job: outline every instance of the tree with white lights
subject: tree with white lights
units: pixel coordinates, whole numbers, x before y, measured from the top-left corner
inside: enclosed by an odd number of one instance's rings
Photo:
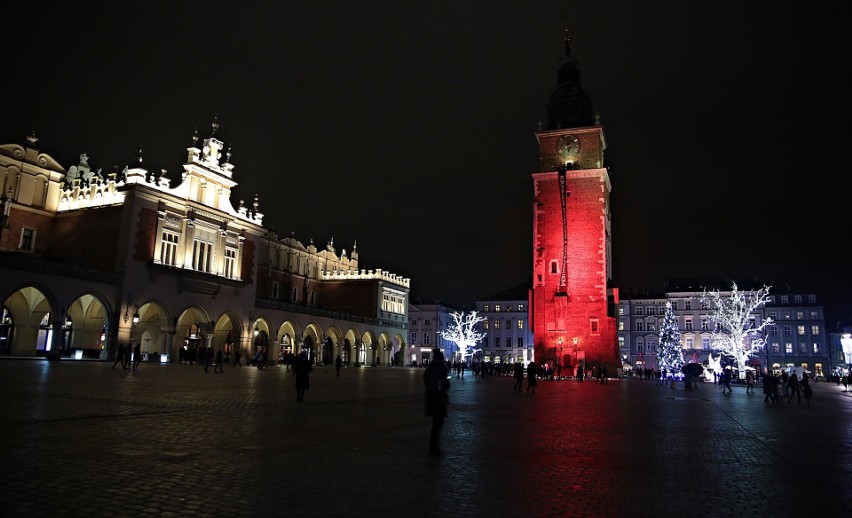
[[[710,318],[716,324],[711,339],[711,346],[714,350],[722,352],[735,358],[739,372],[743,372],[751,356],[756,351],[762,350],[766,343],[763,337],[763,329],[774,323],[768,318],[758,324],[752,315],[769,300],[769,287],[765,285],[757,291],[739,291],[737,285],[733,282],[731,291],[729,295],[722,294],[718,289],[708,293],[705,289],[701,300],[711,312]]]
[[[664,368],[673,373],[681,373],[681,369],[685,363],[683,356],[683,351],[681,341],[681,335],[678,324],[673,312],[672,307],[670,302],[666,302],[666,310],[664,319],[659,331],[659,348],[658,357],[661,370]]]
[[[487,333],[481,333],[476,330],[476,324],[485,320],[485,317],[478,317],[476,310],[466,314],[463,312],[453,312],[451,315],[455,321],[449,325],[448,330],[442,330],[438,333],[446,340],[456,343],[459,348],[462,360],[466,357],[468,348],[473,347],[480,342]]]

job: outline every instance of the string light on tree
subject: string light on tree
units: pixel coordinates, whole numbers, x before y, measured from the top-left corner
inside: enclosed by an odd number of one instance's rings
[[[478,316],[476,310],[466,314],[463,312],[454,312],[450,315],[453,317],[453,322],[449,325],[447,330],[440,331],[439,334],[446,340],[453,342],[458,346],[462,361],[468,356],[468,349],[476,346],[487,334],[476,331],[476,325],[487,319]]]
[[[670,302],[666,302],[666,310],[663,322],[659,331],[659,351],[658,356],[661,369],[665,369],[672,373],[673,378],[676,373],[680,373],[682,368],[685,363],[681,341],[681,334]]]
[[[733,283],[730,295],[722,295],[719,290],[704,293],[701,300],[711,311],[711,319],[716,325],[711,340],[711,347],[715,350],[731,356],[736,359],[738,371],[744,374],[746,365],[755,352],[760,351],[765,347],[764,328],[774,324],[770,317],[759,323],[752,315],[757,315],[759,309],[769,301],[769,287],[765,285],[757,291],[739,291],[737,285]]]

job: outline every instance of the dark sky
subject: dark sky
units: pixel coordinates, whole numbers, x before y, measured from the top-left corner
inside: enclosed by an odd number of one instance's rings
[[[615,283],[622,288],[661,290],[666,277],[756,278],[774,289],[817,293],[826,304],[827,320],[852,319],[852,277],[843,247],[851,231],[843,177],[848,171],[850,97],[845,18],[833,8],[797,3],[794,11],[769,2],[220,2],[215,2],[69,3],[18,2],[4,19],[1,142],[20,143],[34,129],[41,149],[69,168],[84,151],[95,168],[128,165],[141,144],[147,168],[179,174],[194,128],[207,137],[214,115],[222,125],[216,135],[233,150],[235,205],[259,192],[265,226],[323,246],[332,236],[338,250],[357,244],[363,268],[382,268],[412,279],[412,296],[462,305],[531,279],[532,179],[539,162],[534,132],[555,85],[565,27],[571,32],[584,86],[594,100],[608,143],[606,159],[611,173]]]

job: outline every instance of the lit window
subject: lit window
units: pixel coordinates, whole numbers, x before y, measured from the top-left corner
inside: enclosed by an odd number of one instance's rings
[[[624,331],[624,322],[623,320],[619,320],[618,325],[619,326],[618,329],[620,331]]]
[[[501,327],[501,320],[499,319],[494,319],[494,329],[500,329]]]
[[[525,306],[523,304],[519,304],[517,310],[517,311],[521,312],[525,311]]]
[[[483,311],[485,312],[489,312],[490,310],[490,305],[486,304],[484,305],[483,306]]]
[[[813,353],[815,354],[819,354],[820,352],[820,347],[819,343],[813,343]]]
[[[788,342],[786,343],[785,344],[785,353],[790,354],[792,354],[793,350],[793,348],[792,343]]]
[[[804,325],[800,325],[798,326],[797,327],[797,334],[801,336],[805,334],[805,327]]]
[[[176,266],[176,257],[179,240],[178,234],[170,232],[163,232],[161,240],[160,261],[163,265]]]
[[[501,310],[501,305],[499,304],[495,304],[494,309],[495,312],[500,312]]]
[[[234,278],[234,274],[236,261],[236,249],[230,248],[226,248],[225,253],[224,276],[228,278]],[[273,298],[277,298],[277,288],[276,290],[276,295],[273,295]]]
[[[811,326],[811,334],[815,336],[821,335],[820,334],[820,328],[818,325],[815,325]]]
[[[772,352],[776,354],[779,353],[780,353],[780,345],[777,343],[772,343]]]
[[[524,320],[522,319],[518,319],[517,322],[517,328],[520,329],[524,329]]]
[[[192,260],[193,269],[203,272],[210,272],[212,267],[213,255],[213,248],[212,244],[197,239],[193,241],[193,262]]]

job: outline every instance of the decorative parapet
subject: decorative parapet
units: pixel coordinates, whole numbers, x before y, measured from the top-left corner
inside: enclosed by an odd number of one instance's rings
[[[380,269],[372,270],[362,270],[358,271],[333,271],[331,272],[325,271],[321,273],[321,280],[364,280],[377,279],[390,282],[406,288],[410,288],[410,278],[405,278],[399,275],[384,271]]]

